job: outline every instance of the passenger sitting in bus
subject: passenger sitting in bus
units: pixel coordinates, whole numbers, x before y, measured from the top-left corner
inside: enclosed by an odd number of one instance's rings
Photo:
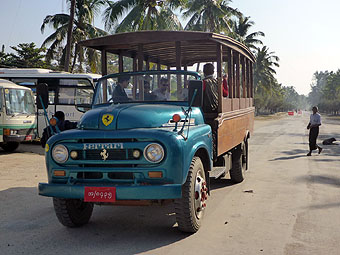
[[[151,89],[150,82],[147,80],[145,80],[144,83],[144,100],[149,101],[151,101],[156,100],[157,96],[153,93]]]
[[[128,86],[130,81],[130,76],[119,76],[118,78],[118,82],[112,94],[112,98],[113,102],[125,102],[130,100],[127,95],[125,91],[125,90]]]
[[[57,125],[59,130],[62,131],[76,128],[77,124],[77,122],[73,122],[66,120],[65,121],[65,116],[64,112],[60,111],[57,111],[53,116],[57,121]],[[53,135],[50,128],[53,130],[54,134],[58,133],[58,131],[56,127],[54,126],[46,126],[48,127],[44,128],[42,137],[40,141],[43,148],[44,148],[48,139]]]
[[[217,79],[213,77],[214,71],[214,65],[210,63],[208,63],[204,65],[203,70],[204,75],[203,84],[203,111],[207,113],[212,112],[216,112],[218,107],[218,81]]]
[[[154,91],[153,92],[154,95],[156,95],[156,100],[162,101],[166,101],[170,100],[170,93],[168,91],[170,87],[170,85],[169,80],[165,78],[161,78],[160,83],[160,84],[159,88]]]

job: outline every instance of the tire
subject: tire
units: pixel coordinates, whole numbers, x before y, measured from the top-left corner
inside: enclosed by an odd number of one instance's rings
[[[234,183],[241,183],[244,179],[245,169],[246,171],[247,165],[247,151],[246,146],[244,142],[241,143],[243,144],[238,145],[234,151],[232,153],[232,167],[230,171],[230,175],[231,179]]]
[[[9,143],[5,143],[0,146],[7,152],[12,152],[14,151],[19,147],[20,143],[18,142],[7,142]]]
[[[71,199],[53,198],[53,203],[56,215],[58,219],[61,224],[67,227],[79,227],[84,225],[88,223],[91,217],[93,211],[93,207],[94,207],[93,203],[88,203],[78,199]]]
[[[178,225],[179,231],[193,233],[197,232],[201,225],[206,205],[205,201],[207,200],[207,191],[206,180],[205,176],[204,167],[200,158],[198,157],[194,157],[191,163],[186,181],[182,187],[182,199],[175,199],[175,208],[176,218]]]

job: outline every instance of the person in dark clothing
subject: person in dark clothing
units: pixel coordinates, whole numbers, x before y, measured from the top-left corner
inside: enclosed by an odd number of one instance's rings
[[[203,70],[204,75],[203,84],[203,111],[206,112],[216,112],[218,107],[218,81],[217,79],[213,77],[214,72],[214,68],[213,64],[209,63],[208,63],[204,65]]]
[[[77,127],[77,122],[73,122],[66,120],[65,121],[65,116],[64,112],[60,111],[57,111],[53,116],[53,117],[56,121],[56,126],[52,126],[52,125],[45,128],[44,128],[42,137],[40,139],[42,147],[44,148],[48,139],[53,135],[59,132],[60,131],[61,132],[65,130],[73,129]],[[56,127],[57,125],[58,129]],[[52,128],[52,132],[51,130]]]
[[[115,102],[125,102],[130,100],[127,95],[125,91],[125,88],[127,88],[129,84],[130,78],[129,76],[119,76],[118,78],[118,82],[112,94],[112,101]]]
[[[314,150],[318,149],[318,153],[320,154],[322,150],[322,148],[316,144],[316,142],[319,132],[319,126],[321,126],[321,117],[319,113],[318,114],[318,109],[315,105],[312,109],[313,113],[310,117],[310,121],[307,127],[308,130],[309,128],[309,151],[307,155],[307,156],[311,156],[313,150]]]

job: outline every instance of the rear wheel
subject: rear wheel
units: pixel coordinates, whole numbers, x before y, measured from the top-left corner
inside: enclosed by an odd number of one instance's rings
[[[16,150],[19,146],[20,143],[18,142],[7,142],[9,143],[5,143],[0,145],[4,150],[8,152],[12,152]]]
[[[53,198],[53,203],[56,215],[61,224],[67,227],[79,227],[88,223],[92,214],[94,205],[91,203],[84,202],[78,199],[71,199]]]
[[[230,171],[230,175],[231,179],[234,183],[239,183],[243,181],[246,168],[247,168],[247,156],[248,158],[247,152],[247,148],[246,143],[242,142],[232,153],[232,167]]]
[[[202,219],[204,215],[204,211],[206,206],[207,194],[207,188],[204,167],[200,158],[198,157],[194,157],[191,163],[186,182],[182,187],[182,198],[175,201],[175,206],[176,218],[178,225],[179,230],[192,233],[197,232],[201,225]]]

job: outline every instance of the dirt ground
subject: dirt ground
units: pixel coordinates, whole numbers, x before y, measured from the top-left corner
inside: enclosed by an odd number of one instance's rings
[[[240,184],[235,185],[227,178],[212,181],[212,190],[202,228],[195,234],[190,235],[179,232],[175,223],[174,211],[172,205],[161,207],[124,207],[96,206],[90,223],[81,228],[71,229],[63,227],[56,218],[51,199],[38,195],[37,187],[38,183],[47,181],[43,149],[39,145],[22,144],[16,153],[6,153],[0,149],[0,254],[163,254],[298,254],[339,254],[340,246],[340,191],[340,145],[323,146],[323,152],[319,155],[315,152],[312,157],[307,157],[308,147],[308,132],[306,128],[309,114],[305,113],[301,116],[282,116],[278,118],[255,119],[255,131],[250,140],[250,168],[246,175],[246,180]],[[319,143],[330,136],[340,140],[340,119],[323,117],[323,124],[320,130]]]

